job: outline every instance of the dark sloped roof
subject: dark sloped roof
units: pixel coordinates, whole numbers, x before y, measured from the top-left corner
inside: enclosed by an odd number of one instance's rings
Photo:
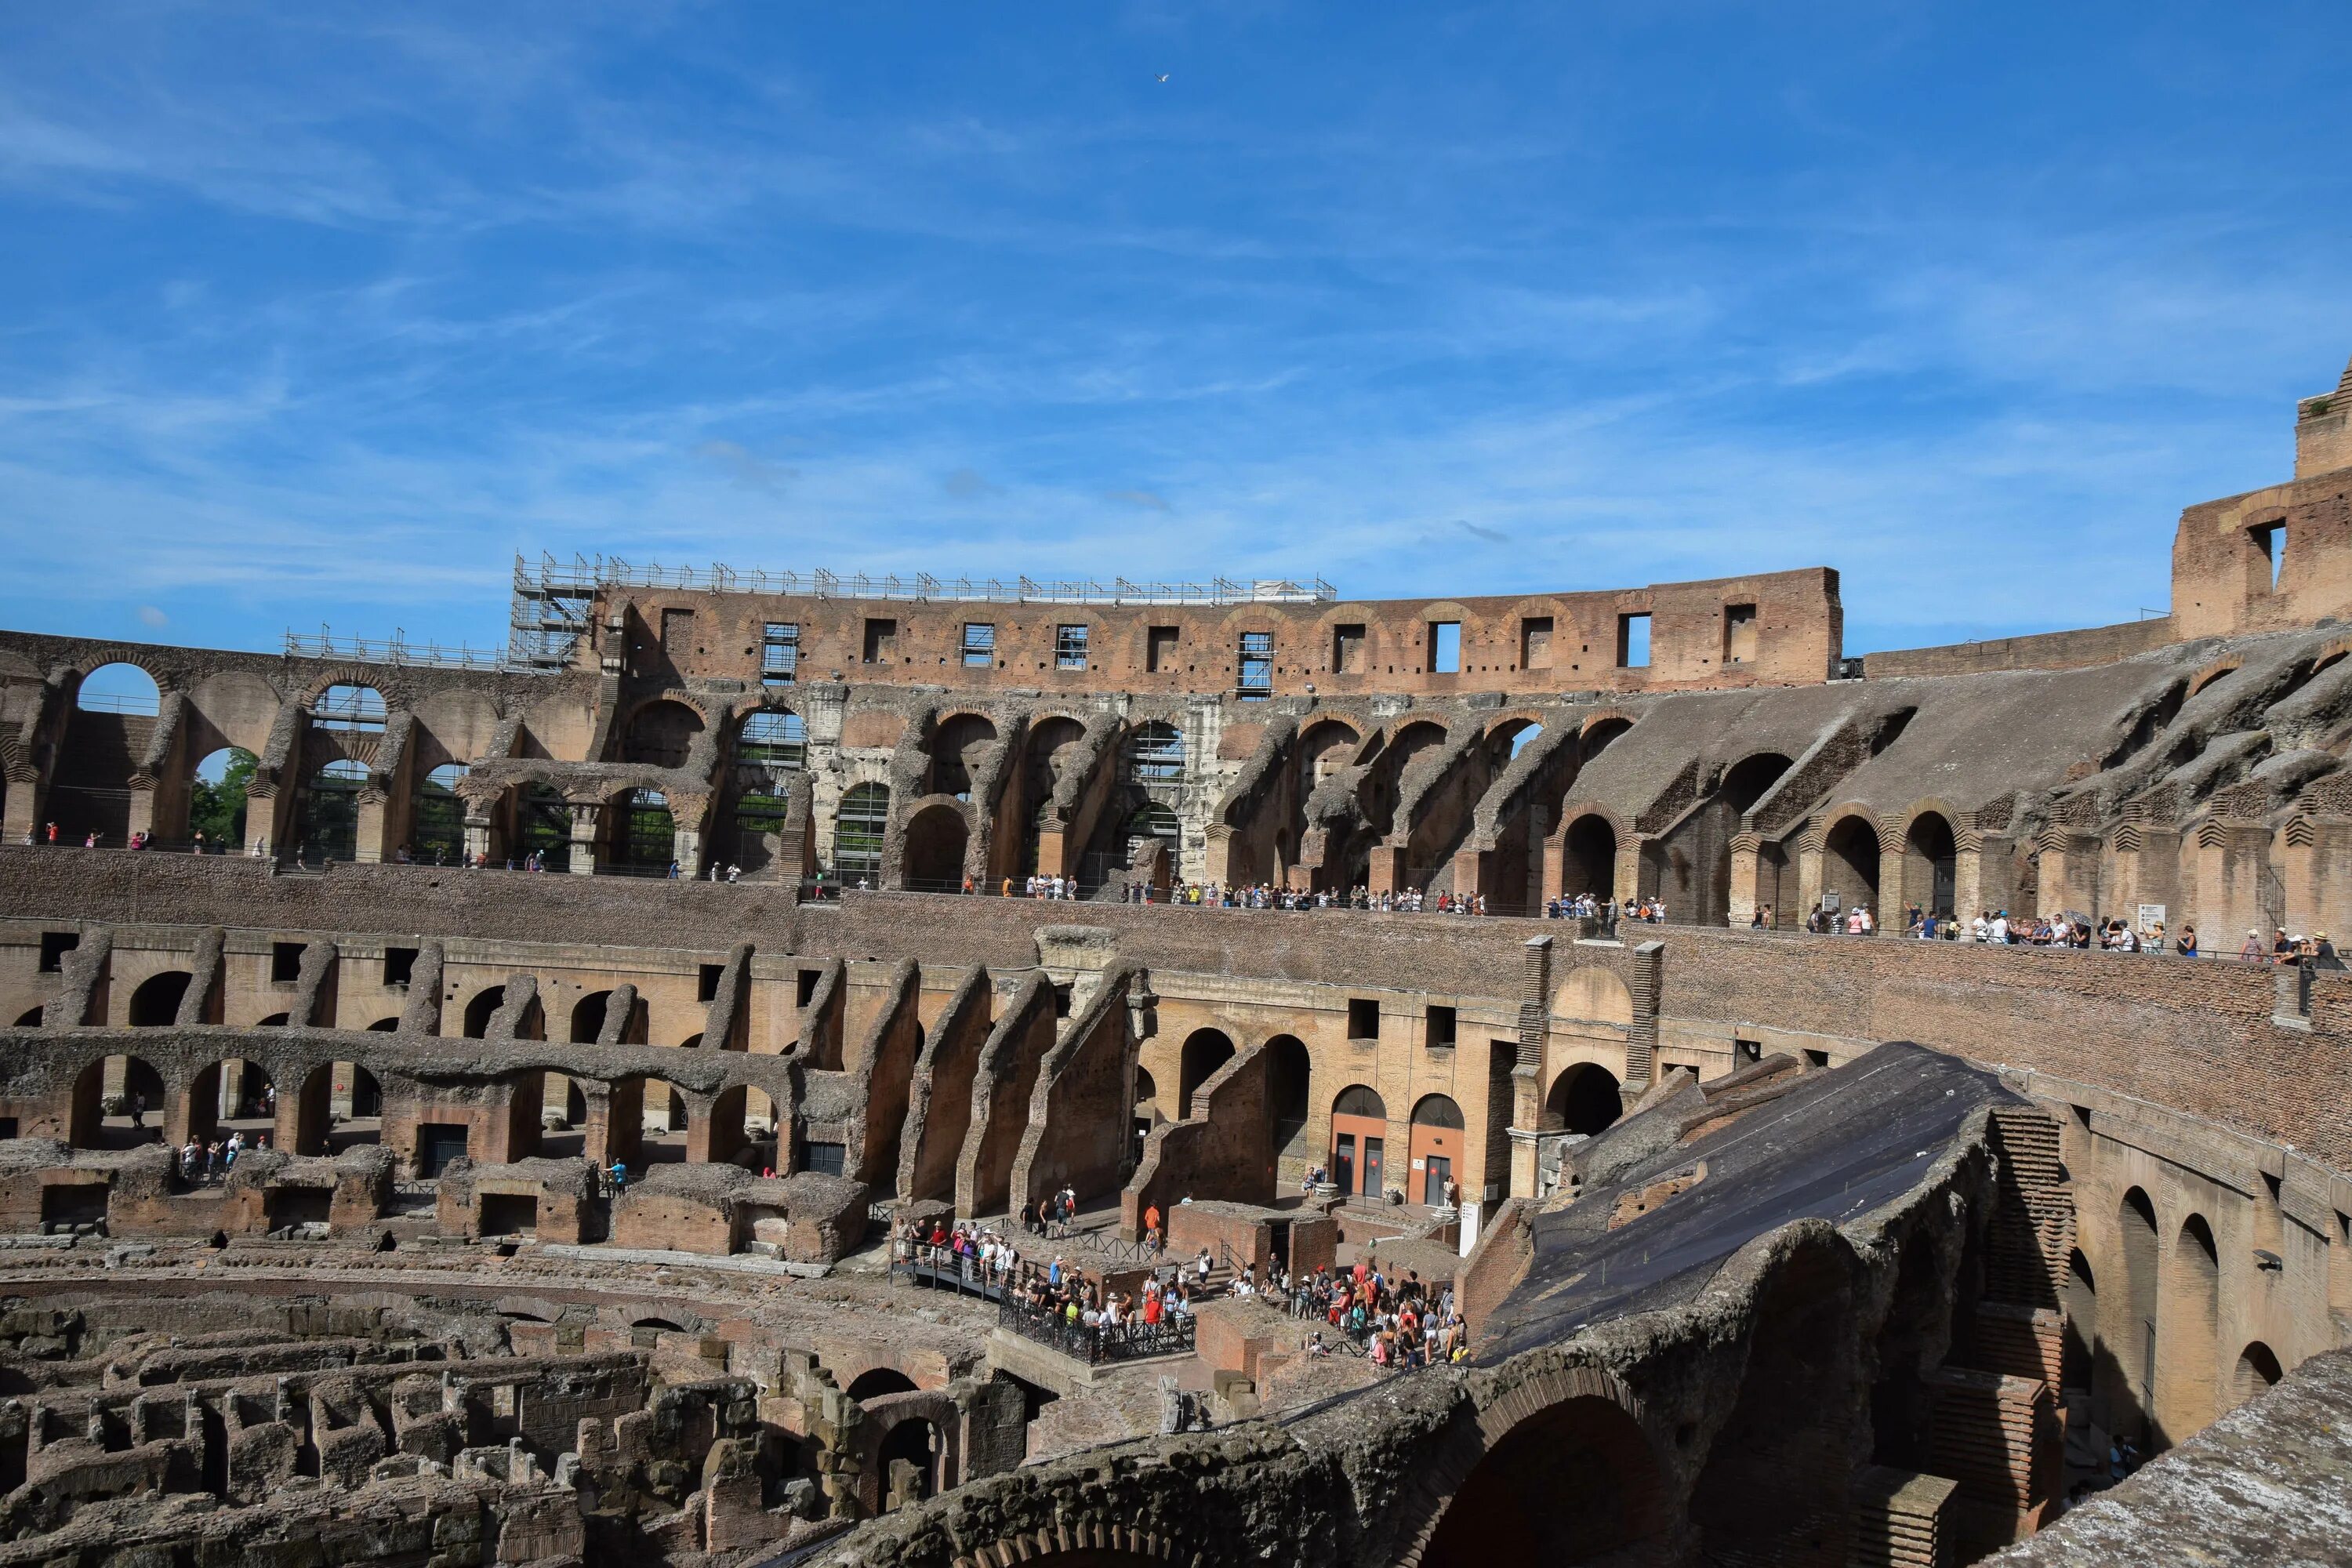
[[[1676,1304],[1695,1297],[1738,1249],[1759,1236],[1806,1217],[1843,1225],[1901,1196],[1922,1180],[1980,1106],[2022,1103],[1990,1073],[1907,1042],[1885,1044],[1843,1068],[1804,1074],[1781,1096],[1683,1142],[1672,1142],[1587,1189],[1573,1205],[1537,1214],[1530,1226],[1533,1258],[1526,1277],[1497,1309],[1481,1336],[1480,1361],[1490,1363],[1560,1340],[1596,1321]],[[1703,1161],[1704,1180],[1612,1231],[1604,1228],[1618,1199]],[[1694,1089],[1612,1128],[1601,1139],[1643,1139],[1652,1118],[1686,1115],[1701,1102]]]

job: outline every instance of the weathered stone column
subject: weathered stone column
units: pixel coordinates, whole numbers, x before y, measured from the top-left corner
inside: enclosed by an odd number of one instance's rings
[[[1662,996],[1664,943],[1653,940],[1635,948],[1630,984],[1633,999],[1633,1017],[1627,1039],[1627,1075],[1621,1088],[1622,1101],[1628,1109],[1655,1082],[1659,1007]]]
[[[571,837],[568,870],[573,875],[593,875],[597,868],[600,851],[598,835],[604,811],[600,804],[567,803],[570,816]]]
[[[1760,836],[1752,829],[1742,829],[1731,841],[1727,925],[1733,929],[1745,929],[1752,922],[1760,901],[1759,886],[1762,879]]]
[[[1518,1018],[1517,1059],[1513,1070],[1513,1109],[1509,1194],[1533,1198],[1537,1194],[1538,1180],[1538,1146],[1535,1137],[1541,1112],[1541,1083],[1549,1041],[1550,977],[1553,939],[1548,935],[1528,939],[1523,947],[1522,987]]]

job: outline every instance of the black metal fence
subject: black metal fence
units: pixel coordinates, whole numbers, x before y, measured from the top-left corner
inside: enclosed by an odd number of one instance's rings
[[[1032,1308],[1016,1300],[1003,1300],[999,1309],[999,1327],[1090,1365],[1192,1352],[1194,1347],[1194,1321],[1190,1313],[1173,1315],[1154,1325],[1133,1321],[1108,1330],[1069,1321],[1065,1313],[1044,1308]]]

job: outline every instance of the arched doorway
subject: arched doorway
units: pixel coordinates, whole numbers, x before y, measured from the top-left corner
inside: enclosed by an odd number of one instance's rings
[[[1204,1082],[1234,1057],[1235,1048],[1231,1039],[1220,1030],[1205,1028],[1194,1031],[1184,1042],[1180,1051],[1180,1078],[1176,1120],[1188,1120],[1193,1113],[1195,1093]]]
[[[650,874],[666,872],[676,858],[676,823],[663,791],[639,787],[620,797],[612,809],[618,815],[613,826],[610,854],[615,868]]]
[[[968,828],[961,810],[944,803],[937,803],[919,810],[907,825],[904,842],[904,882],[908,889],[925,890],[959,890],[964,874]]]
[[[1629,1551],[1657,1536],[1664,1525],[1659,1468],[1647,1436],[1623,1406],[1600,1395],[1579,1395],[1551,1405],[1511,1428],[1474,1465],[1448,1501],[1419,1561],[1428,1568],[1499,1568],[1520,1564],[1624,1563],[1638,1561]]]
[[[59,843],[79,846],[95,832],[100,847],[120,848],[126,845],[131,824],[131,779],[155,730],[161,694],[152,678],[137,665],[122,662],[100,666],[81,678],[66,724],[51,782],[44,799],[44,816],[58,824]]]
[[[1615,897],[1616,841],[1613,827],[1605,817],[1590,813],[1571,823],[1566,835],[1562,893],[1570,898],[1585,894],[1603,902]]]
[[[631,717],[625,738],[623,762],[671,769],[685,767],[693,741],[704,729],[703,718],[690,706],[666,698],[647,704]]]
[[[515,858],[528,865],[535,856],[539,867],[553,873],[570,869],[572,826],[571,806],[553,786],[536,782],[523,787],[516,802]]]
[[[2116,1305],[2119,1320],[2112,1341],[2119,1346],[2118,1385],[2109,1391],[2106,1426],[2110,1431],[2148,1436],[2157,1382],[2160,1250],[2154,1205],[2142,1188],[2129,1188],[2119,1205],[2118,1221],[2123,1282]]]
[[[1842,911],[1859,906],[1868,907],[1878,928],[1885,931],[1887,923],[1879,899],[1880,840],[1875,827],[1864,817],[1851,814],[1834,823],[1824,838],[1822,863],[1822,889],[1824,896],[1836,894],[1836,908]]]
[[[265,1068],[247,1059],[230,1057],[205,1066],[193,1078],[188,1093],[188,1124],[190,1136],[202,1142],[240,1132],[247,1148],[275,1130],[277,1113],[276,1089]]]
[[[938,1466],[941,1445],[938,1428],[926,1418],[912,1415],[894,1426],[884,1438],[878,1451],[879,1480],[883,1509],[899,1508],[931,1497],[938,1489]]]
[[[410,845],[411,858],[418,864],[454,865],[463,861],[465,805],[456,790],[469,771],[466,764],[451,762],[432,768],[419,786]]]
[[[980,714],[956,713],[940,721],[929,750],[931,763],[926,794],[947,795],[961,800],[970,800],[971,774],[985,750],[997,742],[997,729],[992,721]]]
[[[242,850],[247,842],[248,788],[258,760],[254,753],[237,746],[217,748],[196,763],[191,788],[189,825],[192,844],[199,839],[205,852],[233,853]]]
[[[891,1368],[877,1367],[863,1372],[848,1384],[845,1393],[852,1398],[861,1402],[887,1395],[917,1392],[919,1386],[902,1373]]]
[[[77,1077],[68,1124],[68,1142],[77,1149],[110,1149],[127,1148],[161,1140],[166,1110],[166,1085],[159,1071],[143,1058],[113,1054],[89,1064]]]
[[[165,1027],[173,1026],[194,977],[187,972],[165,971],[150,976],[133,990],[128,1005],[127,1021],[131,1027]]]
[[[1929,810],[1916,817],[1906,833],[1904,896],[1906,903],[1917,904],[1926,914],[1943,919],[1956,914],[1957,876],[1957,841],[1949,822],[1939,814]]]
[[[311,862],[352,862],[358,858],[359,797],[370,779],[366,764],[345,757],[326,763],[312,777],[303,798],[298,842],[298,858]]]
[[[488,987],[476,994],[467,1004],[463,1013],[462,1037],[478,1039],[486,1038],[490,1022],[504,1003],[505,990],[503,985]]]
[[[1449,1205],[1447,1187],[1460,1167],[1464,1153],[1465,1124],[1461,1109],[1452,1099],[1440,1093],[1423,1097],[1414,1106],[1411,1117],[1407,1188],[1409,1200],[1437,1207]]]
[[[2245,1347],[2237,1362],[2233,1384],[2233,1405],[2242,1405],[2260,1396],[2278,1383],[2284,1374],[2279,1360],[2266,1344],[2256,1340]]]
[[[806,728],[803,716],[785,709],[762,709],[745,715],[738,728],[732,771],[734,790],[732,864],[752,874],[768,868],[788,826],[793,776],[805,765]],[[779,874],[798,877],[799,867],[782,868]]]
[[[871,887],[879,881],[883,847],[890,806],[890,791],[885,784],[865,783],[845,791],[836,813],[834,843],[834,865],[836,880],[845,888]]]
[[[2061,1386],[2065,1390],[2093,1388],[2094,1373],[2100,1349],[2095,1279],[2086,1256],[2078,1248],[2070,1253],[2067,1271],[2062,1281],[2062,1303],[2065,1319],[2062,1346]]]
[[[2158,1407],[2167,1443],[2180,1440],[2208,1424],[2217,1414],[2219,1279],[2218,1249],[2209,1222],[2200,1214],[2186,1216],[2172,1249],[2176,1280],[2167,1292],[2172,1310],[2168,1314],[2168,1344],[2162,1360],[2167,1371],[2163,1402]]]
[[[1277,1035],[1267,1042],[1268,1064],[1267,1097],[1276,1160],[1298,1166],[1283,1173],[1287,1177],[1302,1176],[1309,1151],[1305,1138],[1310,1115],[1311,1067],[1309,1052],[1302,1042],[1291,1035]]]
[[[1590,1135],[1603,1131],[1622,1116],[1623,1109],[1617,1076],[1598,1063],[1583,1062],[1566,1067],[1554,1080],[1547,1096],[1543,1122],[1546,1128]]]
[[[1330,1179],[1344,1195],[1381,1196],[1385,1189],[1385,1144],[1388,1127],[1384,1100],[1369,1086],[1353,1085],[1340,1090],[1332,1106],[1329,1163]]]
[[[1725,775],[1720,793],[1736,813],[1743,816],[1753,808],[1791,765],[1791,759],[1780,753],[1765,752],[1748,756],[1732,767]]]

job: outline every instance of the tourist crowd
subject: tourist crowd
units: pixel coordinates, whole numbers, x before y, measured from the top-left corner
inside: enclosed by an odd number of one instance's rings
[[[964,1284],[993,1292],[1007,1308],[1037,1323],[1085,1333],[1097,1342],[1137,1342],[1179,1332],[1202,1301],[1213,1298],[1215,1262],[1205,1247],[1190,1258],[1168,1261],[1160,1252],[1157,1210],[1148,1216],[1146,1253],[1159,1258],[1133,1290],[1109,1289],[1103,1278],[1057,1254],[1041,1261],[991,1227],[968,1221],[908,1219],[893,1238],[893,1261],[953,1271]],[[1235,1299],[1258,1298],[1294,1319],[1318,1324],[1307,1344],[1310,1354],[1327,1354],[1339,1348],[1365,1355],[1376,1366],[1402,1370],[1465,1360],[1469,1339],[1450,1285],[1433,1292],[1410,1270],[1400,1281],[1360,1262],[1349,1269],[1291,1273],[1276,1266],[1261,1278],[1252,1264],[1226,1282],[1225,1293]],[[1048,1228],[1066,1227],[1069,1215],[1051,1198]]]

